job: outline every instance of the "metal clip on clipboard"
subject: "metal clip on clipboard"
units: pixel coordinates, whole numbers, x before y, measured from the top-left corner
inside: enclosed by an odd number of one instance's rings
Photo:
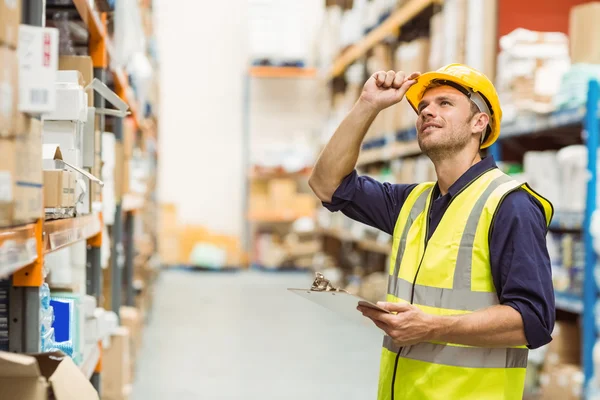
[[[345,290],[334,287],[321,273],[317,272],[310,289],[295,289],[289,288],[288,290],[308,300],[332,311],[333,311],[348,320],[353,321],[361,325],[367,325],[374,326],[372,322],[364,316],[356,309],[358,305],[369,307],[388,313],[388,311],[365,299],[350,293]]]

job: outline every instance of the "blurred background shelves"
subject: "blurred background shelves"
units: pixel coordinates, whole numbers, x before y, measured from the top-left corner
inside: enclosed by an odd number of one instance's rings
[[[389,36],[397,35],[404,24],[410,21],[427,7],[436,4],[443,2],[440,0],[410,0],[404,4],[398,9],[392,12],[392,14],[379,25],[370,32],[360,41],[352,45],[347,49],[335,60],[331,69],[328,74],[329,79],[339,76],[353,63],[360,58],[366,55],[369,50]]]

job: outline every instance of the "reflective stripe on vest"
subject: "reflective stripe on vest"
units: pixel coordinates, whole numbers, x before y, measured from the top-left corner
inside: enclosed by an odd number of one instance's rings
[[[398,276],[399,267],[405,250],[407,237],[410,227],[414,221],[424,209],[428,197],[433,188],[429,188],[420,194],[410,212],[408,220],[404,227],[398,249],[394,270],[394,274],[388,281],[388,293],[395,293],[397,290],[396,285],[397,279],[392,278]],[[390,292],[390,283],[394,289]]]
[[[397,354],[400,350],[400,356],[404,358],[451,366],[473,368],[527,368],[528,349],[524,348],[492,348],[470,347],[455,346],[425,342],[410,346],[401,347],[395,344],[389,336],[385,336],[383,346],[388,350]]]
[[[471,291],[472,254],[477,227],[486,203],[492,193],[500,186],[513,180],[510,176],[501,175],[490,184],[477,201],[468,217],[465,229],[461,240],[455,267],[453,288],[439,288],[415,284],[413,304],[449,309],[474,311],[486,307],[499,304],[496,293],[490,292],[479,292]],[[388,278],[388,294],[403,299],[411,299],[414,284],[398,277],[398,271],[404,251],[409,228],[414,220],[423,210],[427,196],[431,192],[431,188],[421,194],[410,211],[410,218],[403,229],[395,265],[394,274]]]

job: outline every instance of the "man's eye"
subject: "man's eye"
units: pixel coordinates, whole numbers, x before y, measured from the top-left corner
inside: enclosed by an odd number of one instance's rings
[[[450,102],[446,101],[443,101],[442,100],[441,105],[451,105]]]

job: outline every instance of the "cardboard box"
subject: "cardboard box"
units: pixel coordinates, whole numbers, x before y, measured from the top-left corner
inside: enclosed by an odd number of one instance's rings
[[[269,199],[271,207],[274,209],[290,208],[289,207],[295,196],[297,189],[297,183],[292,179],[274,179],[269,183],[268,190]]]
[[[130,374],[132,381],[135,374],[135,367],[139,350],[140,350],[142,342],[143,319],[139,310],[133,307],[122,306],[120,309],[121,324],[129,330],[130,334],[130,345],[131,343],[130,352]]]
[[[545,400],[578,400],[582,398],[584,377],[580,366],[574,365],[562,364],[552,368],[550,372],[545,372],[540,375],[540,382],[542,390],[542,394],[541,398]]]
[[[548,371],[557,366],[563,364],[570,364],[577,365],[581,363],[581,335],[580,330],[576,323],[565,321],[557,321],[552,336],[553,340],[549,343],[548,348],[544,362],[544,371]]]
[[[0,45],[4,45],[16,49],[18,44],[18,38],[19,26],[21,22],[21,0],[0,0]]]
[[[130,368],[130,337],[129,330],[124,327],[119,327],[111,337],[111,344],[109,348],[104,350],[102,357],[102,367],[103,365],[101,384],[102,400],[118,400],[123,399],[124,389],[131,383]]]
[[[73,171],[65,170],[46,170],[43,172],[44,180],[44,208],[72,208],[76,206],[75,195],[75,186],[76,176]]]
[[[2,151],[2,157],[0,157],[0,226],[7,226],[36,221],[44,215],[42,199],[43,194],[42,187],[43,178],[42,174],[41,135],[41,121],[20,115],[17,124],[17,131],[22,133],[12,138],[0,138],[0,147]]]
[[[123,147],[124,155],[126,159],[130,159],[133,155],[133,150],[135,145],[136,133],[135,123],[132,118],[125,118],[123,121]]]
[[[54,111],[56,104],[56,83],[58,63],[58,46],[59,34],[57,28],[45,28],[26,25],[20,25],[19,30],[18,56],[19,62],[19,111],[31,114],[42,114]]]
[[[82,78],[82,82],[84,87],[88,86],[94,78],[93,71],[93,63],[91,57],[87,56],[73,56],[61,55],[59,58],[59,62],[58,66],[59,70],[71,70],[80,71]],[[88,93],[88,107],[94,107],[94,94],[91,89]]]
[[[16,51],[0,45],[0,133],[0,137],[5,137],[12,136],[16,134],[18,99],[18,60]],[[0,31],[2,31],[2,4],[4,4],[4,0],[0,0]]]
[[[43,400],[95,400],[99,399],[98,394],[89,381],[69,357],[60,352],[27,355],[4,352],[0,352],[0,398],[4,399]]]
[[[600,2],[591,2],[573,7],[570,11],[569,22],[569,32],[571,60],[573,64],[580,63],[585,63],[600,64],[600,26],[597,22],[600,15]]]

